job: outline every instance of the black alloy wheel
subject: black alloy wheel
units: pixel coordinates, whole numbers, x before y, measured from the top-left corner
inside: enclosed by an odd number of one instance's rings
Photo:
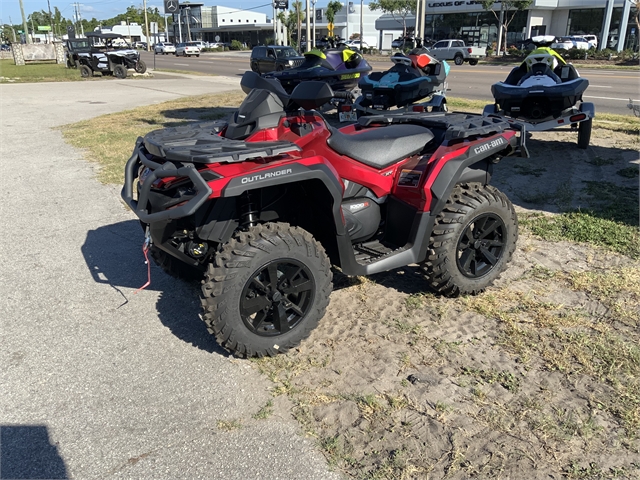
[[[248,329],[255,334],[263,336],[270,336],[281,335],[296,327],[309,311],[314,299],[315,284],[311,271],[302,263],[292,259],[277,259],[259,268],[246,283],[241,295],[240,311],[243,321]]]
[[[497,279],[507,266],[515,250],[518,236],[518,223],[514,207],[506,196],[493,186],[474,183],[456,185],[442,210],[438,214],[430,239],[429,251],[421,267],[431,288],[445,296],[454,297],[461,295],[480,293]]]
[[[464,63],[464,59],[462,55],[461,54],[457,54],[456,56],[455,54],[454,61],[455,65],[461,65]]]
[[[140,60],[136,63],[135,68],[136,73],[140,74],[144,74],[146,72],[147,68],[147,67],[144,61],[142,60]]]
[[[506,227],[501,218],[493,213],[487,213],[479,216],[469,223],[458,241],[457,250],[457,264],[462,274],[469,278],[480,278],[487,274],[494,268],[504,252]]]
[[[321,244],[313,238],[309,232],[285,223],[265,223],[237,231],[229,241],[221,246],[207,267],[202,287],[203,320],[220,345],[239,356],[252,357],[274,356],[286,352],[300,343],[317,326],[327,307],[332,286],[332,277],[329,259]]]

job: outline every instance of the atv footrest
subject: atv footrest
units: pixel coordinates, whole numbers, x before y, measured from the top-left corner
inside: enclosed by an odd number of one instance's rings
[[[381,257],[391,253],[395,250],[388,247],[378,241],[373,241],[355,245],[354,246],[356,261],[361,264],[365,264],[373,262]]]

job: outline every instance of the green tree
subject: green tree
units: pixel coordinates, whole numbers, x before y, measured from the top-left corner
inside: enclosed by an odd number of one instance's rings
[[[343,7],[342,3],[336,0],[331,0],[328,4],[326,8],[326,15],[328,22],[328,26],[329,36],[333,37],[334,33],[333,31],[335,19],[335,16]]]
[[[406,17],[411,14],[416,12],[417,0],[374,0],[369,3],[370,10],[379,10],[384,13],[391,14],[394,19],[403,26],[403,36],[406,36],[407,29],[406,26]]]
[[[288,11],[282,11],[278,13],[278,19],[286,26],[289,46],[295,43],[296,49],[300,45],[299,41],[302,22],[305,20],[305,12],[302,8],[302,2],[298,0],[291,4],[292,9]],[[292,32],[297,31],[296,41],[292,42]]]
[[[500,4],[500,9],[494,9],[495,4],[494,0],[482,0],[482,8],[488,11],[492,11],[492,12],[500,24],[500,13],[503,14],[501,50],[506,52],[507,48],[507,41],[506,43],[508,26],[512,21],[518,11],[527,10],[534,0],[502,0]]]

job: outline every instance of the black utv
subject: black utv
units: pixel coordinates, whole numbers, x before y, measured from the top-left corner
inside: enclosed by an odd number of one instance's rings
[[[122,35],[114,33],[105,33],[91,32],[86,34],[86,38],[71,39],[67,41],[67,66],[71,68],[79,68],[81,76],[87,78],[98,72],[105,76],[112,75],[122,79],[127,77],[127,70],[132,69],[141,74],[147,71],[146,64],[140,58],[140,53],[130,47]]]

